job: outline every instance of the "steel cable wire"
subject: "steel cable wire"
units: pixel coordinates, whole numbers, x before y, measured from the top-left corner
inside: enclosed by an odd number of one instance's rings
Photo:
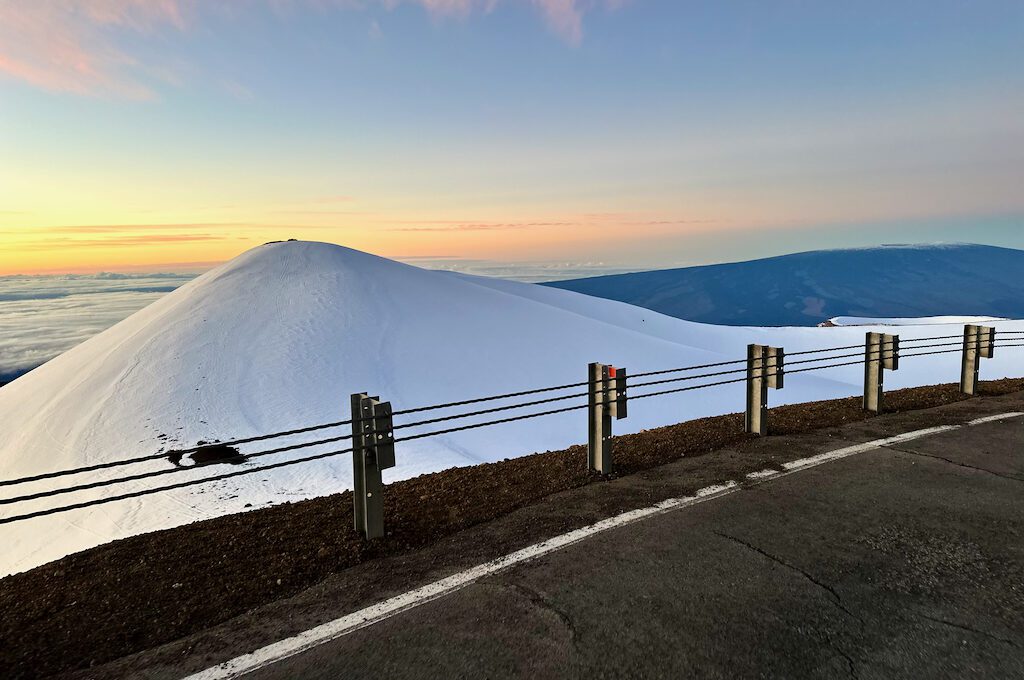
[[[934,340],[957,339],[963,339],[963,333],[955,335],[936,336],[920,338],[913,338],[905,339],[901,338],[901,344]]]
[[[394,430],[404,429],[451,420],[460,419],[526,407],[570,399],[588,397],[590,396],[590,392],[555,397],[516,404],[512,405],[504,406],[441,417],[407,423],[397,424],[393,425]],[[594,391],[595,394],[603,393],[603,391]]]
[[[641,399],[650,397],[700,389],[716,386],[742,382],[746,382],[746,377],[741,378],[699,385],[660,391],[641,395],[630,395],[629,400]]]
[[[0,518],[0,525],[99,505],[207,483],[224,480],[244,475],[253,474],[291,465],[299,464],[352,452],[352,448],[342,450],[327,452],[298,459],[274,463],[260,467],[242,470],[201,479],[193,480],[111,496],[7,517]]]
[[[675,368],[642,372],[629,375],[631,377],[636,378],[653,376],[677,372],[681,372],[706,368],[712,368],[740,363],[745,363],[747,359],[740,359],[728,361]]]
[[[665,379],[634,384],[627,384],[627,389],[634,389],[649,386],[692,380],[709,377],[715,377],[723,375],[727,375],[747,371],[746,367],[735,369],[724,371]],[[627,376],[631,378],[636,376]]]
[[[826,349],[807,350],[795,352],[786,352],[786,356],[796,356],[810,354],[822,353],[836,351],[840,351],[849,349],[862,348],[864,347],[864,343],[854,345],[837,347]]]
[[[160,453],[150,454],[134,458],[100,463],[70,469],[54,471],[8,480],[0,480],[0,488],[20,484],[62,477],[87,472],[91,472],[155,460],[164,459],[169,455],[170,451]],[[346,420],[274,433],[195,446],[184,449],[175,449],[174,452],[183,455],[194,453],[211,446],[235,446],[249,443],[336,427],[351,424],[352,420]]]
[[[592,381],[582,381],[584,382],[573,383],[550,387],[527,390],[465,400],[398,410],[393,412],[392,416],[406,415],[425,411],[436,410],[497,400],[573,388],[589,386]]]
[[[32,493],[14,497],[0,499],[0,506],[44,498],[146,479],[164,475],[184,472],[208,465],[208,464],[186,466],[179,466],[116,478],[80,484],[62,488]],[[313,441],[244,455],[246,460],[279,453],[351,439],[353,434],[342,435],[342,436]]]
[[[0,506],[150,478],[162,475],[186,471],[200,466],[187,466],[154,471],[0,500]],[[115,461],[17,479],[0,481],[0,487],[164,458],[169,454],[161,453],[120,461]],[[395,430],[576,398],[587,397],[589,392],[539,400],[393,426]],[[320,425],[193,447],[176,452],[182,454],[195,453],[211,446],[231,446],[352,424],[352,419]],[[411,440],[582,409],[588,405],[580,405],[451,428],[399,438],[396,442]],[[399,415],[538,393],[591,385],[591,381],[564,385],[398,411],[391,415]],[[248,459],[336,442],[353,438],[349,435],[317,440],[244,455]],[[630,395],[628,399],[639,399],[746,381],[744,377],[640,395]],[[742,372],[745,368],[629,385],[630,389]],[[785,368],[780,372],[762,376],[808,372],[865,363],[866,358],[855,361],[797,369]],[[631,375],[632,378],[739,363],[746,363],[746,359],[660,371],[655,371]],[[926,352],[899,352],[900,358],[960,352],[959,348]],[[859,355],[859,353],[790,362],[784,362],[786,366],[820,362]],[[789,353],[787,357],[857,348],[861,345]],[[901,340],[901,347],[907,343],[961,337],[957,336],[933,336],[935,337]],[[908,347],[914,349],[955,345],[960,343],[953,342]],[[992,347],[1020,347],[1024,344],[995,342]],[[272,465],[278,467],[307,460],[299,460]],[[1024,330],[1007,333],[1024,334]],[[877,355],[881,351],[873,351],[870,355]]]
[[[961,348],[953,348],[955,349],[940,350],[936,350],[925,352],[904,353],[900,353],[900,359],[904,358],[909,357],[930,355],[952,353],[957,353],[961,352]]]
[[[396,443],[455,432],[522,420],[588,408],[588,404],[561,408],[530,414],[489,421],[481,423],[465,425],[432,432],[417,434],[394,439],[395,444]]]
[[[650,386],[707,377],[714,377],[747,371],[746,367],[727,371],[710,373],[656,381],[650,381],[643,383],[626,385],[629,389],[633,389]],[[801,354],[807,354],[807,352],[799,353],[785,354],[783,360],[783,373],[790,372],[785,368],[792,365],[797,365],[809,363],[815,363],[856,356],[864,356],[862,352],[794,361],[788,361],[788,357]],[[761,369],[777,365],[774,361],[770,356]],[[872,356],[891,351],[883,349],[870,352]],[[849,347],[863,347],[863,344]],[[836,351],[836,347],[826,351]],[[727,382],[713,384],[728,384]],[[636,377],[634,374],[628,377]]]

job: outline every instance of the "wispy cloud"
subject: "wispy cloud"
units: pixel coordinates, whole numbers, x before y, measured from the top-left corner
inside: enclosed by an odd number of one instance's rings
[[[555,220],[507,222],[480,220],[433,219],[427,220],[386,220],[391,225],[401,225],[387,227],[387,231],[410,232],[444,232],[516,230],[551,227],[589,227],[600,228],[630,226],[676,226],[719,223],[717,220],[656,217],[652,218],[644,218],[632,213],[586,213],[569,219]]]
[[[227,227],[250,226],[246,222],[198,222],[196,223],[163,223],[155,224],[77,225],[66,225],[46,227],[40,229],[52,233],[84,233],[90,234],[139,232],[191,229],[203,228],[203,229]]]
[[[430,224],[430,226],[391,227],[388,231],[415,232],[453,232],[476,231],[494,231],[515,230],[542,227],[572,226],[573,222],[508,222],[504,223],[472,222],[461,223],[442,221],[423,221],[414,224]]]
[[[47,251],[65,248],[75,249],[97,247],[129,247],[171,243],[214,241],[228,240],[235,237],[210,234],[149,234],[147,235],[130,235],[105,238],[87,238],[53,237],[44,240],[19,243],[18,248],[24,251]]]
[[[164,31],[184,31],[199,23],[203,12],[212,8],[236,16],[261,4],[280,10],[333,9],[337,11],[357,11],[374,3],[389,10],[401,4],[419,5],[435,17],[467,17],[472,14],[493,12],[500,4],[528,3],[538,9],[550,28],[568,44],[578,47],[584,38],[583,17],[586,12],[598,6],[614,10],[623,4],[623,0],[366,0],[260,0],[243,4],[218,7],[195,0],[0,0],[0,73],[45,90],[83,95],[108,96],[142,100],[155,98],[154,81],[176,82],[177,78],[167,66],[144,62],[118,45],[118,35],[125,33],[143,35]],[[244,85],[231,81],[225,85],[225,90],[233,96],[252,97]],[[371,24],[370,34],[380,37],[382,33],[375,19]]]
[[[146,68],[134,58],[115,46],[111,33],[118,30],[144,34],[167,26],[180,30],[186,26],[182,0],[34,0],[28,3],[17,0],[0,0],[0,72],[43,89],[85,95],[111,94],[132,99],[147,99],[153,96],[152,90],[130,74]]]

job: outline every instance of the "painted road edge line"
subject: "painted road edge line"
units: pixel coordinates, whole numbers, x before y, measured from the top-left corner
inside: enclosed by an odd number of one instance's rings
[[[1020,416],[1024,416],[1024,412],[1008,412],[1010,413],[999,414],[977,418],[966,423],[966,425],[970,426],[1007,419]]]
[[[593,535],[643,519],[715,498],[739,488],[734,481],[704,488],[696,492],[694,496],[668,499],[652,506],[628,511],[581,528],[546,540],[383,601],[316,627],[294,636],[189,676],[185,680],[226,680],[254,671],[388,618],[402,612],[456,591],[480,579],[515,565],[564,548]]]
[[[591,536],[647,518],[730,494],[741,488],[735,481],[700,489],[692,496],[669,499],[648,507],[628,511],[538,543],[375,604],[233,659],[188,676],[183,680],[230,680],[265,667],[454,592],[483,578],[518,564],[564,548]],[[749,478],[766,480],[774,476],[781,476],[871,450],[964,427],[960,425],[947,425],[922,429],[843,448],[783,464],[787,471],[764,470],[748,474]],[[968,421],[967,426],[1024,415],[1024,413],[1008,413]]]
[[[788,471],[805,469],[867,451],[908,441],[930,435],[960,429],[961,425],[948,425],[928,428],[850,446],[809,457],[784,463],[783,467]]]

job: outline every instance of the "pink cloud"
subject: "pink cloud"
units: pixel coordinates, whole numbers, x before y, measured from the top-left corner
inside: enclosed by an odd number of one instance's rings
[[[168,25],[178,29],[185,27],[180,0],[34,0],[30,2],[0,0],[0,72],[46,90],[79,94],[113,94],[127,98],[144,99],[153,96],[149,88],[124,75],[140,66],[135,59],[115,47],[110,40],[109,31],[114,29],[147,32]]]
[[[115,45],[117,32],[143,34],[166,30],[185,30],[197,21],[199,10],[212,7],[194,0],[0,0],[0,74],[46,90],[84,95],[109,95],[133,99],[150,99],[155,93],[145,82],[154,78],[173,81],[165,68],[141,62]],[[583,16],[597,5],[611,10],[621,6],[624,0],[251,0],[250,2],[221,6],[222,10],[234,15],[260,4],[279,10],[330,9],[359,10],[372,1],[390,10],[402,4],[417,4],[434,16],[466,17],[476,12],[487,13],[495,10],[500,4],[527,3],[538,10],[552,31],[571,46],[579,46],[583,39]]]
[[[532,0],[533,4],[540,8],[551,28],[571,45],[576,46],[581,44],[583,37],[583,11],[578,0]]]

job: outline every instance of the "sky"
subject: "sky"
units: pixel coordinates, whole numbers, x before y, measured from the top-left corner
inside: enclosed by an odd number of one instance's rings
[[[390,257],[501,268],[505,263],[554,263],[567,268],[648,268],[736,260],[810,249],[901,242],[967,241],[1024,248],[1024,2],[860,2],[609,0],[0,0],[0,273],[197,271],[269,240],[293,238],[329,241]]]

